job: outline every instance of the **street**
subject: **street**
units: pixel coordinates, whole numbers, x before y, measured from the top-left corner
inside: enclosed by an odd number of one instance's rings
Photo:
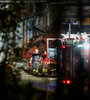
[[[32,86],[39,88],[47,90],[55,90],[56,88],[56,82],[57,78],[53,77],[55,78],[52,78],[48,77],[50,78],[46,77],[36,77],[38,76],[31,75],[27,73],[22,70],[20,72],[20,84],[24,83],[25,84],[29,83],[30,82],[34,85]]]

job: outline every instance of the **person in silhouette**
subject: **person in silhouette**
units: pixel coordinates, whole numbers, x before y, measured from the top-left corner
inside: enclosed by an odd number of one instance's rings
[[[38,73],[39,71],[39,64],[41,60],[41,55],[39,54],[39,50],[37,49],[36,49],[34,54],[33,52],[31,59],[30,58],[30,63],[32,63],[33,71],[34,72]]]
[[[48,59],[47,54],[47,52],[45,50],[43,55],[42,53],[43,66],[42,72],[45,73],[47,73],[47,67],[50,62]]]

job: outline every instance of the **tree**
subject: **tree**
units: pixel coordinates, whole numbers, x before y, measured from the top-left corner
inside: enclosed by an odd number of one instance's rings
[[[27,5],[30,0],[25,0],[27,1],[22,0],[18,1],[14,0],[9,0],[11,1],[1,2],[0,3],[0,36],[1,40],[0,43],[1,45],[0,50],[0,54],[1,56],[2,54],[3,58],[0,56],[1,61],[0,64],[0,79],[2,83],[3,83],[5,79],[4,75],[5,77],[5,69],[8,63],[10,63],[10,59],[8,59],[8,54],[10,51],[11,49],[13,53],[14,48],[17,48],[15,39],[16,37],[16,33],[15,35],[16,31],[19,35],[18,29],[16,28],[20,27],[19,28],[21,27],[19,23],[24,21],[25,19],[26,17],[27,19],[28,14],[26,8],[27,10]]]

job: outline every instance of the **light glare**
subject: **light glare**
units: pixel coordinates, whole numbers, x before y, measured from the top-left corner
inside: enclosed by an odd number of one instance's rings
[[[84,46],[80,44],[76,47],[82,47]]]
[[[84,43],[83,46],[85,49],[89,49],[89,43]]]

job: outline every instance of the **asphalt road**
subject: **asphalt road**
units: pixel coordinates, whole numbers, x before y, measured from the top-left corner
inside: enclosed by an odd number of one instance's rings
[[[26,84],[29,82],[31,82],[32,83],[34,87],[40,88],[48,90],[55,90],[56,88],[56,80],[58,79],[54,78],[42,77],[37,77],[33,75],[28,74],[23,71],[20,72],[21,76],[20,79],[22,80],[19,82]]]

